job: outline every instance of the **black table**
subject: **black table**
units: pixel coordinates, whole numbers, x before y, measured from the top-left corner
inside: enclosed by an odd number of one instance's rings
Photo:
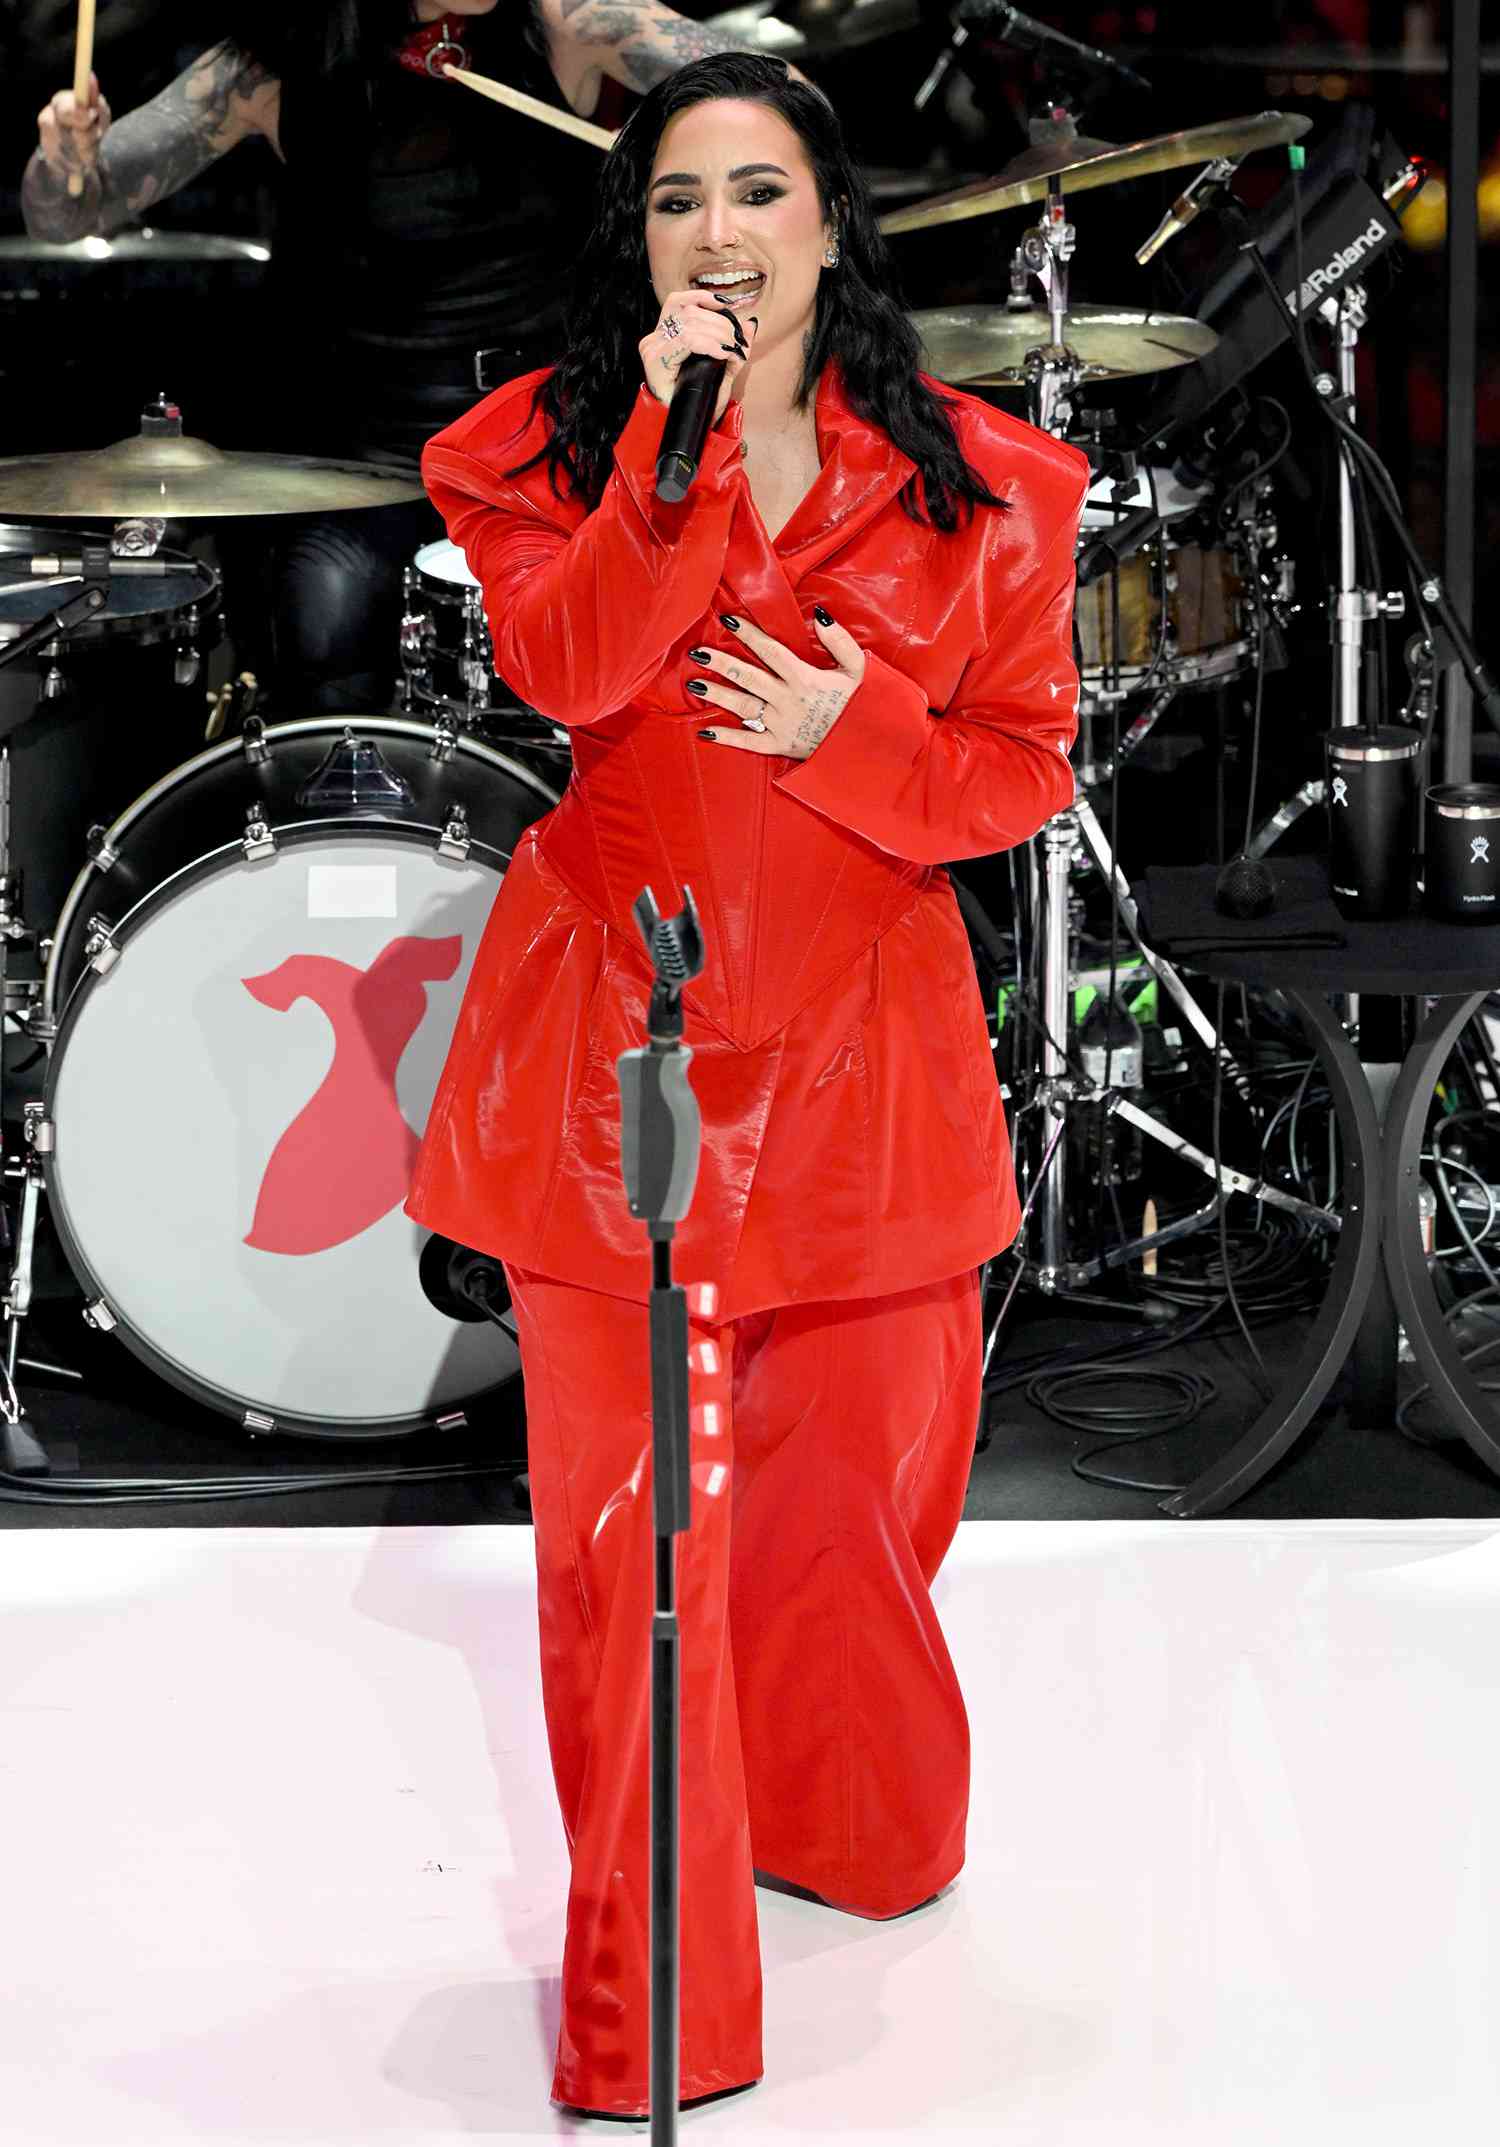
[[[1500,1476],[1500,1419],[1466,1366],[1433,1298],[1419,1218],[1419,1162],[1430,1097],[1454,1041],[1489,993],[1500,987],[1500,924],[1464,926],[1414,917],[1386,923],[1345,923],[1347,946],[1337,949],[1258,947],[1192,952],[1164,943],[1169,960],[1220,981],[1283,992],[1299,1014],[1330,1087],[1344,1152],[1346,1196],[1337,1251],[1323,1305],[1283,1385],[1229,1452],[1160,1508],[1181,1519],[1220,1512],[1248,1492],[1301,1435],[1352,1352],[1356,1377],[1356,1410],[1388,1424],[1394,1415],[1398,1321],[1443,1413],[1487,1467]],[[1331,993],[1417,999],[1419,1020],[1411,1043],[1400,1061],[1382,1069],[1361,1061],[1324,995]]]

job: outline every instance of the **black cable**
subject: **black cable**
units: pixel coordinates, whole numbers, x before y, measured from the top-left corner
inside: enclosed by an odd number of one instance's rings
[[[1265,626],[1264,593],[1261,587],[1258,566],[1252,557],[1249,578],[1254,597],[1257,637],[1256,674],[1252,717],[1251,754],[1244,834],[1241,849],[1247,855],[1254,830],[1254,814],[1258,787],[1264,693],[1265,657]]]
[[[1219,504],[1220,524],[1227,529],[1233,506],[1241,492],[1267,474],[1284,458],[1291,445],[1294,428],[1288,412],[1279,399],[1268,395],[1260,395],[1258,401],[1271,407],[1279,414],[1283,426],[1282,438],[1276,447],[1250,470],[1227,488]]]
[[[399,1483],[426,1482],[514,1472],[526,1466],[523,1458],[488,1463],[435,1464],[394,1470],[358,1469],[335,1472],[311,1472],[261,1479],[205,1476],[197,1479],[111,1478],[75,1477],[46,1489],[33,1477],[0,1470],[0,1502],[62,1506],[165,1505],[284,1496],[303,1491],[339,1488],[350,1484],[387,1486]]]
[[[1216,985],[1216,1009],[1215,1028],[1221,1047],[1214,1054],[1211,1109],[1211,1147],[1218,1200],[1217,1222],[1221,1259],[1228,1302],[1263,1382],[1268,1378],[1265,1363],[1246,1323],[1236,1290],[1227,1237],[1227,1201],[1224,1184],[1221,1142],[1224,982],[1220,979]],[[1269,1387],[1262,1386],[1262,1399],[1269,1399]]]
[[[1364,465],[1405,558],[1416,610],[1428,638],[1438,645],[1433,620],[1436,615],[1487,719],[1500,732],[1500,692],[1474,650],[1470,633],[1448,597],[1440,577],[1427,565],[1410,533],[1394,483],[1375,449],[1338,412],[1331,399],[1318,391],[1318,375],[1308,352],[1300,301],[1295,309],[1289,309],[1256,243],[1248,240],[1239,250],[1247,255],[1282,319],[1290,319],[1295,344],[1316,403],[1338,435]],[[1299,197],[1295,170],[1293,176],[1294,223],[1299,249],[1301,235]],[[1430,745],[1437,696],[1433,696],[1433,709],[1424,728],[1424,745]]]

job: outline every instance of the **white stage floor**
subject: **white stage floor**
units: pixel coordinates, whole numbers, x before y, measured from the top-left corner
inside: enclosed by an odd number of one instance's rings
[[[975,1794],[968,1867],[951,1894],[908,1920],[880,1927],[762,1892],[767,2077],[751,2094],[688,2115],[683,2137],[753,2143],[975,2136],[1030,2146],[1407,2147],[1419,2130],[1451,2147],[1493,2140],[1500,2125],[1500,1848],[1492,1814],[1500,1776],[1500,1523],[1226,1522],[966,1523],[940,1583],[940,1602],[974,1720]],[[630,2136],[630,2128],[569,2121],[547,2103],[566,1861],[541,1731],[526,1528],[9,1531],[4,1537],[0,1779],[5,1954],[0,2013],[0,2128],[22,2147],[166,2147],[176,2141],[353,2147]]]

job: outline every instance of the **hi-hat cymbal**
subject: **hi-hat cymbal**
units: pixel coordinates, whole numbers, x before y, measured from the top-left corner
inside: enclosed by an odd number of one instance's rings
[[[0,459],[0,515],[178,519],[325,512],[402,503],[421,498],[423,489],[417,477],[366,463],[220,451],[201,439],[180,435],[164,437],[133,436],[99,450]]]
[[[1043,171],[1003,172],[971,185],[892,212],[881,218],[879,228],[888,235],[954,222],[1046,199],[1051,176],[1061,176],[1065,194],[1108,185],[1226,157],[1239,158],[1256,150],[1296,141],[1310,129],[1311,121],[1300,115],[1267,112],[1248,117],[1218,122],[1077,157],[1078,141],[1064,146],[1070,160]],[[1037,153],[1028,150],[1015,163],[1034,165]]]
[[[927,309],[913,315],[924,345],[926,369],[939,379],[957,383],[1023,386],[1025,382],[1027,354],[1051,344],[1050,316],[1044,308],[975,307]],[[1077,304],[1065,315],[1065,346],[1077,358],[1077,378],[1086,381],[1148,373],[1197,361],[1213,350],[1219,339],[1214,330],[1191,318],[1129,308]]]

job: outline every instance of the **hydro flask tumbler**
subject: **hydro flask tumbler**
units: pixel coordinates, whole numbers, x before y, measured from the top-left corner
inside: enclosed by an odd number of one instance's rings
[[[1330,861],[1333,897],[1342,913],[1350,918],[1389,919],[1409,911],[1417,831],[1417,764],[1422,742],[1414,733],[1391,725],[1369,730],[1350,726],[1325,734]]]

